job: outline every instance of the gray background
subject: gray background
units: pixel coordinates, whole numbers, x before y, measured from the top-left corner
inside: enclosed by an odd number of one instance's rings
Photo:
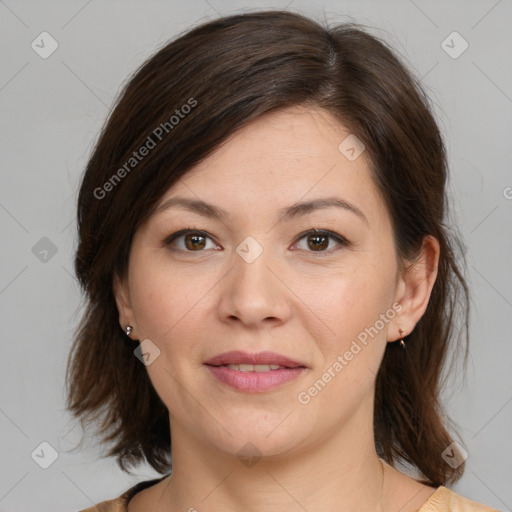
[[[112,460],[100,458],[104,450],[89,437],[81,450],[70,451],[80,437],[80,430],[65,412],[63,378],[72,332],[81,312],[79,291],[72,275],[72,259],[75,246],[74,211],[79,178],[114,97],[130,73],[162,43],[193,24],[227,14],[255,9],[286,8],[333,22],[356,21],[376,28],[374,34],[386,36],[420,77],[436,106],[436,113],[447,142],[452,173],[450,187],[455,213],[467,246],[469,277],[475,307],[471,323],[472,347],[466,380],[452,378],[444,400],[458,426],[469,455],[466,474],[453,490],[502,510],[511,510],[512,447],[511,324],[512,310],[512,240],[510,226],[512,207],[511,143],[512,135],[511,0],[428,2],[423,0],[371,1],[263,1],[193,0],[177,3],[158,1],[147,2],[83,1],[55,2],[0,0],[0,32],[3,36],[0,87],[1,129],[1,164],[0,219],[2,238],[0,289],[2,348],[0,380],[0,511],[70,511],[91,506],[93,502],[116,496],[138,481],[158,475],[143,467],[132,477],[121,472]],[[447,54],[440,43],[457,30],[470,46],[457,59]],[[30,45],[45,30],[58,42],[58,49],[44,60]],[[45,440],[59,455],[47,470],[40,467],[30,455]],[[40,463],[51,462],[49,448],[38,449]],[[454,40],[452,52],[462,49],[460,40]]]

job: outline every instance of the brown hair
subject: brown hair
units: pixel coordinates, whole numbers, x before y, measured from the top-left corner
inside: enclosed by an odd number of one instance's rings
[[[445,359],[453,342],[468,338],[469,293],[455,254],[459,239],[445,227],[447,163],[443,141],[427,97],[418,81],[386,44],[355,23],[326,28],[304,16],[284,11],[265,11],[225,17],[197,26],[164,46],[137,70],[124,88],[103,129],[86,168],[79,193],[77,214],[79,243],[75,260],[75,270],[88,302],[69,357],[67,377],[68,407],[85,424],[93,421],[123,470],[145,460],[161,474],[171,467],[169,416],[167,409],[152,386],[146,370],[133,353],[137,345],[121,331],[113,291],[113,275],[126,276],[132,238],[138,227],[152,212],[161,196],[185,173],[220,146],[233,133],[264,113],[291,106],[304,105],[327,110],[365,144],[374,178],[391,215],[398,257],[413,259],[426,235],[433,235],[440,243],[441,251],[437,277],[426,312],[406,340],[408,349],[402,350],[397,343],[388,343],[377,379],[374,414],[375,442],[378,454],[388,462],[403,461],[418,468],[427,484],[437,486],[459,479],[465,465],[453,468],[440,457],[444,449],[452,442],[440,401],[440,386]],[[462,328],[455,330],[459,311],[462,315]]]

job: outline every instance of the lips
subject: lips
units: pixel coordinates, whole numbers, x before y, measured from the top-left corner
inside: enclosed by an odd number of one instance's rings
[[[252,354],[239,351],[233,351],[218,355],[206,361],[204,365],[217,380],[239,392],[254,393],[265,393],[280,387],[300,377],[307,369],[306,365],[274,352],[263,352]]]
[[[293,368],[308,368],[305,364],[293,360],[283,355],[268,351],[250,354],[250,353],[239,351],[231,351],[216,356],[208,360],[204,364],[217,367],[231,365],[252,365],[256,366],[261,365],[272,365],[290,369]]]

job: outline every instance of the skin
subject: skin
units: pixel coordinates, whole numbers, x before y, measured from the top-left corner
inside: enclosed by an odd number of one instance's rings
[[[386,464],[382,467],[374,446],[373,409],[376,376],[386,345],[410,333],[425,311],[437,273],[439,245],[435,238],[426,236],[420,257],[401,271],[393,242],[391,218],[373,181],[365,153],[351,162],[337,148],[349,133],[327,111],[297,106],[260,117],[238,132],[167,191],[160,204],[172,197],[199,199],[226,210],[231,216],[220,221],[175,207],[155,214],[135,232],[127,278],[113,283],[121,327],[133,326],[132,339],[150,339],[161,353],[146,369],[156,390],[169,410],[172,436],[173,475],[139,493],[128,503],[130,512],[146,510],[270,511],[380,510],[405,512],[417,510],[434,491]],[[203,362],[230,349],[251,352],[272,350],[309,366],[300,377],[276,389],[262,393],[238,392],[215,379]],[[298,402],[298,394],[309,389],[362,332],[398,303],[403,307],[306,406]],[[296,202],[336,196],[360,208],[366,220],[347,210],[333,206],[279,223],[278,211]],[[235,250],[250,235],[264,250],[256,260],[248,264]],[[322,237],[319,251],[312,236],[297,237],[312,228],[332,231],[348,239],[348,246]],[[190,240],[183,236],[166,247],[164,240],[173,233],[189,227],[206,231],[211,238]],[[262,459],[248,468],[237,455],[255,455],[255,449]]]

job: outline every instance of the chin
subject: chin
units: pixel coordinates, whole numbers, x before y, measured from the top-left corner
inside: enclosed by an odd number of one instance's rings
[[[215,445],[218,449],[228,454],[240,457],[269,457],[278,456],[291,451],[299,445],[303,445],[303,441],[308,437],[297,424],[288,422],[290,418],[281,423],[285,415],[275,421],[264,421],[260,418],[253,416],[254,421],[250,420],[241,422],[231,422],[228,430],[231,436],[227,433],[220,438],[211,439],[211,443]]]

